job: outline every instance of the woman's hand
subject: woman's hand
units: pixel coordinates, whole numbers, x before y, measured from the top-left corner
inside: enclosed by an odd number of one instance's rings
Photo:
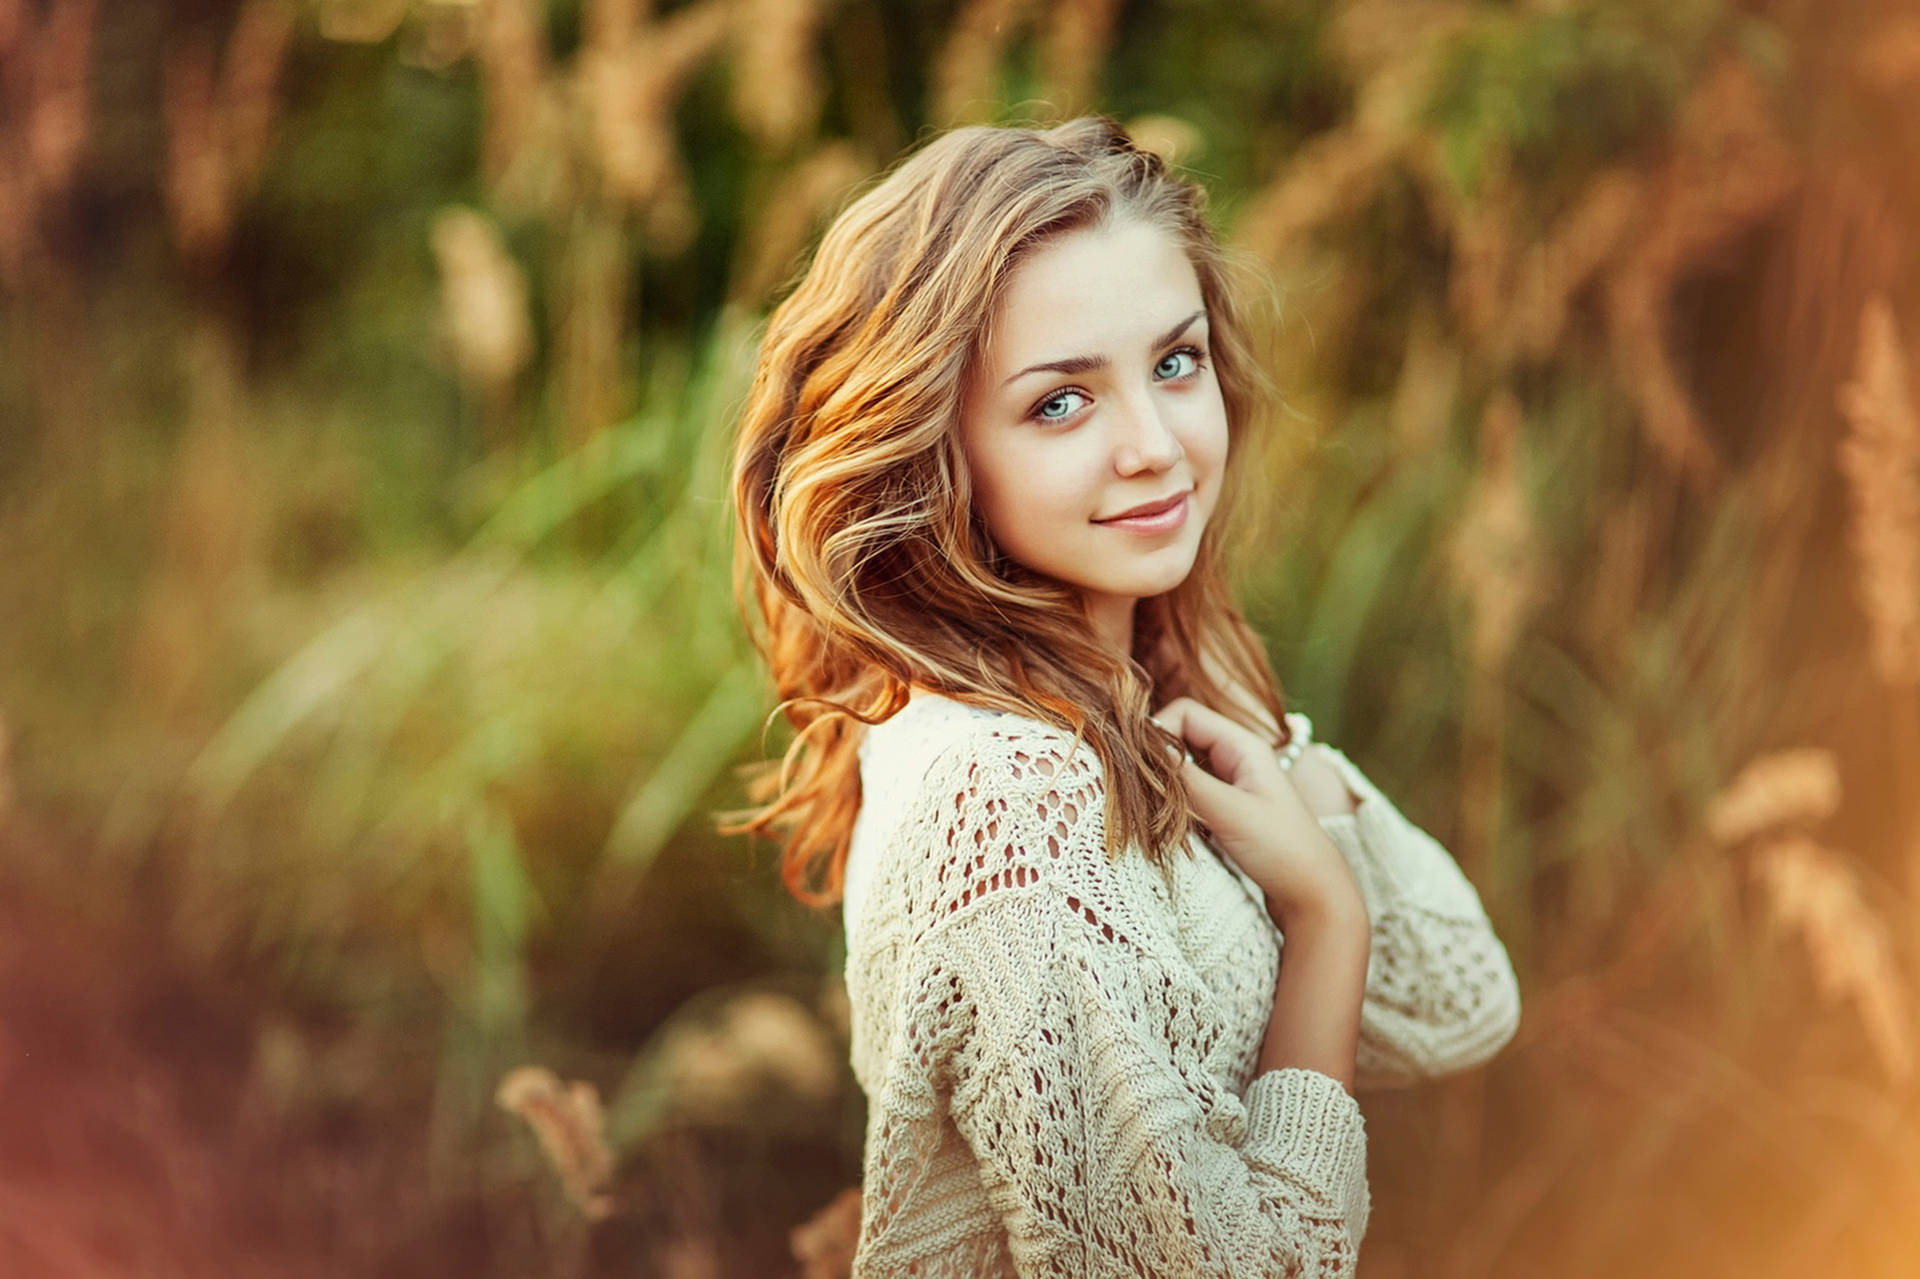
[[[1349,866],[1274,757],[1269,743],[1234,721],[1191,698],[1179,696],[1160,708],[1151,718],[1183,742],[1195,757],[1183,761],[1182,769],[1196,813],[1207,828],[1212,842],[1262,888],[1279,923],[1293,917],[1365,918],[1364,899]]]

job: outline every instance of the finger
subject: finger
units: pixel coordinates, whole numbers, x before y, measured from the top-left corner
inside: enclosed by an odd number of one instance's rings
[[[1188,757],[1181,763],[1181,774],[1187,785],[1189,793],[1197,808],[1215,809],[1234,802],[1243,797],[1230,783],[1216,776],[1195,760]]]
[[[1205,751],[1213,774],[1232,785],[1238,783],[1252,760],[1266,753],[1267,747],[1243,726],[1197,701],[1183,697],[1174,699],[1156,718],[1173,717],[1178,726],[1168,725],[1192,746]]]
[[[1192,698],[1183,696],[1172,699],[1151,714],[1150,718],[1164,727],[1185,744],[1191,744],[1185,728],[1189,710],[1202,705]]]
[[[1180,749],[1189,762],[1195,762],[1195,751],[1204,752],[1208,763],[1197,766],[1200,774],[1210,781],[1230,785],[1237,769],[1232,752],[1222,749],[1216,758],[1214,747],[1220,744],[1220,733],[1217,726],[1200,727],[1196,717],[1208,713],[1208,708],[1189,697],[1174,698],[1150,716],[1181,742]]]
[[[1149,719],[1169,734],[1172,739],[1164,743],[1168,752],[1176,761],[1191,760],[1190,748],[1183,731],[1183,712],[1177,700],[1150,714]]]

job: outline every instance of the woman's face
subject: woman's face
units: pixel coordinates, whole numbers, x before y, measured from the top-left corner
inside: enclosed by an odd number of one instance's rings
[[[978,508],[996,543],[1013,561],[1082,590],[1099,631],[1124,652],[1129,648],[1134,601],[1175,588],[1188,574],[1220,489],[1229,436],[1224,405],[1210,360],[1208,324],[1198,279],[1181,245],[1170,233],[1131,218],[1066,233],[1029,252],[1010,276],[996,312],[990,343],[966,390],[960,434]],[[1113,516],[1180,496],[1171,517],[1144,523],[1114,523]]]

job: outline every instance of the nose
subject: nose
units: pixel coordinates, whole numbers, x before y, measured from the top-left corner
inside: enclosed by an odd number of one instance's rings
[[[1150,395],[1141,397],[1116,416],[1119,420],[1115,454],[1115,470],[1123,475],[1168,469],[1185,455],[1179,438],[1164,419],[1160,407]]]

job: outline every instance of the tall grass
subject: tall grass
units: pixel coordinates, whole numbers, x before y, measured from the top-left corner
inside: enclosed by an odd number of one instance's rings
[[[73,359],[42,366],[87,289],[120,304],[44,234],[78,188],[65,125],[38,151],[0,114],[0,180],[38,162],[29,222],[0,224],[0,303],[19,342],[0,350],[0,390],[33,407],[34,438],[9,437],[0,564],[0,810],[9,885],[50,911],[162,923],[171,948],[213,971],[245,969],[280,1003],[245,1067],[275,1113],[402,1084],[401,1060],[428,1055],[423,1204],[479,1204],[506,1257],[587,1273],[615,1239],[645,1266],[766,1273],[768,1247],[826,1275],[843,1265],[862,1104],[847,1074],[838,931],[786,902],[762,850],[714,839],[704,814],[735,803],[733,764],[780,749],[762,721],[772,702],[728,596],[725,465],[761,317],[833,204],[920,127],[1019,116],[1037,100],[1131,111],[1210,180],[1233,239],[1266,262],[1287,303],[1276,346],[1289,409],[1268,478],[1277,531],[1238,585],[1293,697],[1469,869],[1522,972],[1526,1011],[1516,1044],[1483,1073],[1366,1099],[1377,1204],[1364,1275],[1902,1274],[1914,1255],[1913,979],[1920,929],[1915,618],[1914,207],[1892,164],[1903,62],[1850,50],[1878,11],[1725,6],[1337,4],[1268,19],[1223,6],[1212,36],[1168,8],[962,4],[944,31],[908,31],[889,6],[486,2],[333,11],[311,32],[262,0],[226,28],[173,32],[153,185],[184,280]],[[330,76],[373,65],[465,85],[472,173],[405,216],[417,274],[365,293],[395,338],[342,337],[342,366],[372,388],[395,349],[439,397],[385,400],[261,357],[235,306],[253,191]],[[65,85],[102,12],[76,1],[22,24],[0,3],[0,82]],[[333,1025],[367,1070],[300,1048],[303,1025]],[[792,1185],[775,1162],[808,1149],[832,1184]],[[384,483],[400,533],[364,535]],[[763,1206],[753,1222],[726,1219],[736,1192]]]

